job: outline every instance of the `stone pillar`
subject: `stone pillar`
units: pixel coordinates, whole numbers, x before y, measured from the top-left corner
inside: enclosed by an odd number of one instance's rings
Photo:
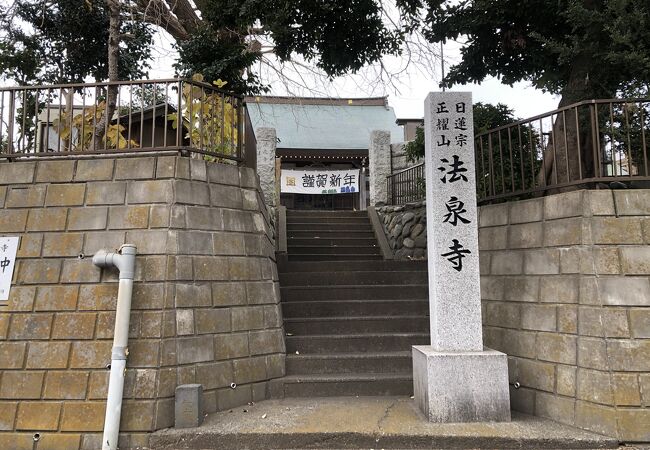
[[[373,130],[370,135],[369,152],[370,201],[370,205],[375,205],[388,202],[388,197],[386,177],[391,173],[390,132],[383,130]]]
[[[260,178],[260,184],[267,206],[274,208],[279,204],[279,200],[276,187],[276,153],[277,139],[276,130],[272,128],[261,127],[256,129],[257,149],[257,172]]]
[[[471,93],[430,93],[425,100],[425,159],[427,234],[431,346],[413,346],[414,393],[416,401],[427,418],[433,422],[457,422],[510,421],[507,358],[505,354],[483,348],[482,334],[475,168],[474,157],[472,103]]]

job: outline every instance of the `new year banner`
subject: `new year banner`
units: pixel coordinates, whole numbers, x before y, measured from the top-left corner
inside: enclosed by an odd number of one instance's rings
[[[359,169],[343,170],[295,170],[283,169],[281,172],[281,193],[287,193],[310,194],[336,194],[355,193],[359,192]]]

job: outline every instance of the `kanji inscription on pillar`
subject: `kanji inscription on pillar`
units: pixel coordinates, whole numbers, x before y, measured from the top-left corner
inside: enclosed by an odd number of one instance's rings
[[[0,237],[0,302],[4,302],[8,300],[9,296],[18,247],[19,241],[19,237]]]
[[[429,274],[432,347],[440,351],[482,351],[479,266],[478,259],[478,234],[473,136],[473,122],[471,93],[430,93],[425,104],[425,152]]]
[[[414,398],[420,409],[430,422],[454,423],[490,421],[510,421],[510,412],[507,355],[483,347],[478,250],[478,237],[472,106],[471,93],[448,92],[444,93],[430,93],[425,100],[425,155],[427,234],[431,346],[413,346]]]

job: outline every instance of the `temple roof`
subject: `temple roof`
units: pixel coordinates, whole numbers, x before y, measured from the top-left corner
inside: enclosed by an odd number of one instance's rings
[[[280,97],[252,97],[247,99],[247,106],[254,129],[261,127],[275,127],[279,140],[278,149],[311,149],[328,150],[351,149],[368,149],[370,134],[372,130],[386,130],[391,132],[391,143],[403,142],[403,130],[396,123],[396,117],[392,108],[388,106],[386,97],[355,99],[347,99]]]

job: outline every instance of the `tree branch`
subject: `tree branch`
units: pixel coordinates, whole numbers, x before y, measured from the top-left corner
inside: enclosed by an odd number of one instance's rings
[[[192,4],[187,0],[165,0],[166,3],[171,11],[176,17],[178,21],[186,31],[189,34],[196,30],[201,21],[196,12]]]
[[[167,31],[175,40],[180,41],[185,40],[189,38],[189,32],[185,27],[172,12],[166,2],[162,0],[137,0],[137,6],[142,16],[144,21],[160,27]]]

